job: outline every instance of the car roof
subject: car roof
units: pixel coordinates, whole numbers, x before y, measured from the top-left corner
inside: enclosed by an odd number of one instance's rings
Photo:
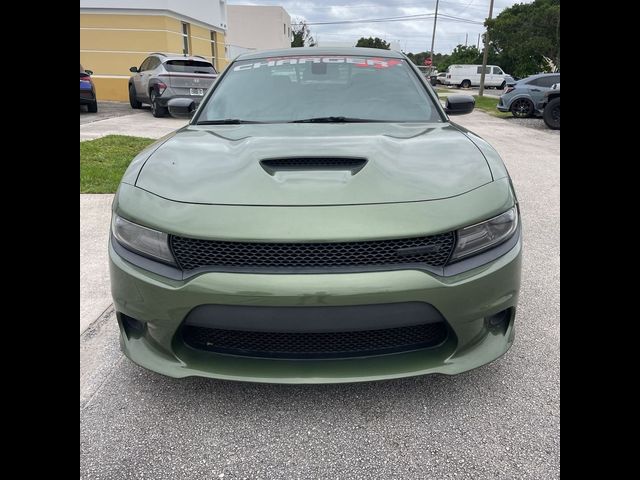
[[[393,58],[403,59],[404,55],[397,51],[358,47],[293,47],[293,48],[265,50],[247,53],[239,55],[235,60],[245,60],[258,59],[270,57],[281,57],[307,55],[319,55],[326,56],[330,55],[365,56]]]
[[[532,75],[529,76],[522,79],[523,80],[532,79],[546,76],[551,75],[560,75],[560,72],[546,72],[544,73],[540,73]]]
[[[148,56],[152,56],[161,57],[162,61],[175,60],[196,60],[201,61],[203,60],[211,63],[209,59],[201,56],[188,55],[186,56],[177,54],[157,52],[152,53]]]

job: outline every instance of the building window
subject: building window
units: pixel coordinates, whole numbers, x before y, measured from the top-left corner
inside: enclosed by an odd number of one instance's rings
[[[210,33],[211,39],[211,47],[212,59],[212,63],[217,70],[218,68],[217,57],[216,53],[217,43],[217,36],[215,31],[211,31]]]
[[[283,24],[283,33],[285,36],[287,32],[286,28],[286,24]]]
[[[191,54],[190,41],[190,26],[188,23],[182,22],[183,45],[183,53],[189,55]]]

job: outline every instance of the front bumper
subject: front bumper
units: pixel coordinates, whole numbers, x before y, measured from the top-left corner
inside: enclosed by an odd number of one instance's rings
[[[402,270],[360,273],[278,275],[210,272],[185,280],[172,280],[135,266],[118,255],[111,244],[109,248],[112,293],[116,311],[143,322],[145,328],[139,332],[127,331],[120,320],[122,351],[134,362],[148,369],[173,377],[199,376],[230,380],[277,383],[334,383],[379,380],[434,373],[457,374],[493,361],[508,350],[514,340],[514,317],[520,283],[521,243],[520,239],[512,249],[494,261],[447,278],[419,270]],[[195,308],[202,305],[278,306],[330,306],[392,304],[401,302],[425,302],[436,308],[446,320],[452,333],[444,343],[435,348],[374,356],[336,359],[282,359],[245,357],[195,350],[186,346],[178,333],[183,320]],[[511,313],[506,329],[496,331],[488,327],[485,318],[509,308]]]

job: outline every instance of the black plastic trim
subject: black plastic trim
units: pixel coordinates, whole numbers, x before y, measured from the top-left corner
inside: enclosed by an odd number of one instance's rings
[[[395,328],[433,323],[446,322],[440,312],[430,304],[423,302],[407,302],[334,306],[270,306],[205,304],[198,306],[191,310],[184,320],[183,326],[195,326],[213,329],[261,332],[279,332],[283,333],[306,332],[320,333],[325,332],[351,332]]]

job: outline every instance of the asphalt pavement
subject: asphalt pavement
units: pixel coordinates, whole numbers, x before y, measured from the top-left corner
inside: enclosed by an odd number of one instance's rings
[[[238,383],[198,378],[172,379],[142,369],[123,357],[118,348],[118,329],[110,306],[81,334],[81,403],[81,479],[151,478],[156,479],[408,478],[459,479],[559,479],[559,197],[560,133],[530,128],[477,112],[454,119],[487,139],[503,157],[515,184],[521,208],[524,231],[524,252],[521,295],[516,320],[516,342],[507,354],[491,364],[457,376],[428,376],[372,383],[305,386]],[[92,201],[91,208],[108,208],[108,202]]]

